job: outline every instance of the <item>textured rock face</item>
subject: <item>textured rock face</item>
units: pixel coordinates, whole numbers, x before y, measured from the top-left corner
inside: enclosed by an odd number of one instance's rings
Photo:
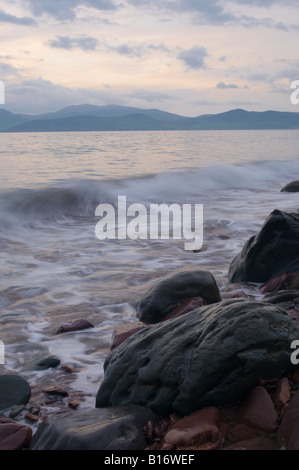
[[[26,380],[22,376],[18,375],[8,374],[0,375],[0,411],[5,411],[5,410],[17,405],[25,405],[30,400],[31,394],[31,390],[30,386]]]
[[[208,306],[199,308],[184,315],[143,329],[126,340],[107,357],[103,382],[98,392],[96,402],[97,407],[125,404],[137,404],[149,407],[162,416],[172,413],[183,416],[207,406],[221,407],[233,404],[244,398],[259,382],[260,378],[272,378],[291,371],[294,367],[290,360],[290,345],[293,339],[299,339],[299,328],[288,316],[285,311],[274,305],[241,299],[232,299]]]
[[[136,307],[138,319],[145,323],[156,323],[161,321],[174,310],[183,302],[192,298],[197,297],[203,298],[206,303],[210,304],[221,301],[220,293],[214,278],[209,272],[197,270],[182,270],[173,275],[165,277],[164,279],[154,285],[142,299],[138,303]]]
[[[284,273],[299,271],[299,217],[279,210],[274,210],[270,215],[257,235],[249,239],[244,246],[242,251],[235,258],[232,262],[229,271],[229,278],[230,282],[265,282]]]
[[[110,407],[102,409],[94,409],[63,413],[49,417],[45,422],[41,424],[33,438],[30,446],[31,450],[143,450],[146,446],[146,441],[142,429],[149,420],[155,422],[158,418],[151,410],[136,406],[126,406],[122,407]]]

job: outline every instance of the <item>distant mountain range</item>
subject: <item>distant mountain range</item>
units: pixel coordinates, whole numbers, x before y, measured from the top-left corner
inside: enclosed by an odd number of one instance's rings
[[[84,104],[67,107],[55,112],[38,115],[15,114],[0,108],[0,132],[46,132],[99,131],[179,130],[234,130],[299,129],[299,112],[281,112],[275,111],[251,112],[240,109],[236,109],[218,114],[209,114],[191,118],[154,109],[143,109],[116,105],[98,106]]]

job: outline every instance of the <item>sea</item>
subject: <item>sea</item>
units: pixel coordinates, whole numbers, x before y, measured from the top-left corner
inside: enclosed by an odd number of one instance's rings
[[[231,262],[251,235],[255,235],[273,210],[298,211],[299,193],[280,192],[284,185],[299,178],[299,132],[295,130],[253,130],[249,131],[202,131],[14,133],[1,134],[0,163],[0,339],[5,347],[5,363],[0,366],[0,371],[14,371],[23,375],[34,389],[51,382],[68,387],[82,396],[81,407],[94,407],[96,394],[103,378],[105,359],[109,353],[114,327],[137,321],[135,305],[152,284],[182,269],[209,270],[213,275],[222,293],[229,288],[228,271]],[[203,243],[199,250],[186,250],[184,238],[114,238],[98,239],[95,229],[100,218],[96,214],[96,208],[103,203],[116,209],[119,196],[125,197],[128,204],[140,204],[147,208],[152,204],[203,205]],[[43,371],[29,370],[31,362],[49,355],[58,357],[63,367]],[[80,318],[87,318],[95,328],[60,334],[56,334],[60,326]],[[258,286],[248,284],[240,286],[246,292],[258,297]]]

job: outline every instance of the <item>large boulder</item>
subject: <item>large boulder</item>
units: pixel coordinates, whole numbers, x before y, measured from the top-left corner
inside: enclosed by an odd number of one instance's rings
[[[39,426],[37,431],[33,437],[30,447],[31,450],[118,450],[122,451],[129,450],[144,450],[147,444],[142,429],[149,420],[157,424],[158,418],[151,410],[138,406],[132,406],[111,407],[100,409],[93,409],[61,413],[50,416]]]
[[[290,346],[293,339],[299,339],[299,328],[285,311],[274,305],[251,300],[231,299],[212,305],[198,308],[184,315],[145,328],[131,336],[110,353],[104,364],[104,379],[98,391],[96,399],[96,408],[112,405],[137,404],[148,407],[164,417],[172,413],[183,416],[207,406],[221,407],[234,404],[245,398],[252,389],[259,384],[259,380],[276,377],[289,372],[294,368],[290,360],[291,354]]]
[[[221,301],[221,298],[218,287],[214,278],[210,272],[200,270],[190,269],[188,270],[181,270],[173,274],[167,276],[156,282],[136,305],[137,316],[140,321],[146,323],[156,323],[161,321],[181,304],[188,299],[199,297],[203,298],[206,303],[210,304]]]
[[[2,374],[0,377],[0,411],[4,411],[18,405],[26,405],[31,397],[31,388],[29,384],[23,376],[15,374]]]
[[[299,216],[294,214],[283,212],[279,210],[274,210],[267,219],[258,234],[252,237],[247,241],[242,250],[234,259],[231,264],[229,270],[229,278],[230,282],[265,282],[284,273],[299,271]]]

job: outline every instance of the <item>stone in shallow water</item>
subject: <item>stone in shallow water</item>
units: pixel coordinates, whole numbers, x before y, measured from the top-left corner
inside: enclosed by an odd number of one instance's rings
[[[19,405],[23,405],[27,404],[31,397],[31,388],[29,384],[26,379],[19,375],[11,374],[2,374],[0,377],[0,411],[4,411],[15,406]]]
[[[25,366],[23,370],[36,370],[36,371],[49,369],[50,368],[55,368],[59,366],[61,362],[56,356],[51,355],[40,358],[36,359],[35,359]]]
[[[281,192],[299,192],[299,182],[298,180],[294,180],[296,181],[293,181],[284,186],[281,190]]]
[[[104,379],[97,393],[96,406],[101,407],[114,405],[135,404],[149,407],[162,416],[166,416],[173,412],[182,417],[207,406],[228,406],[246,398],[249,392],[259,384],[261,378],[268,379],[285,375],[296,368],[290,361],[290,345],[293,339],[299,339],[299,328],[285,312],[277,306],[256,301],[240,299],[231,299],[210,306],[202,307],[179,317],[154,325],[148,326],[132,336],[110,353],[105,362]]]
[[[138,319],[145,323],[156,323],[161,321],[174,310],[183,302],[195,297],[202,297],[207,304],[218,303],[221,299],[218,287],[214,278],[211,273],[207,271],[195,270],[181,270],[172,275],[167,276],[155,283],[137,304],[136,309]]]
[[[123,406],[119,407],[111,407],[100,409],[93,409],[73,411],[50,416],[39,426],[30,446],[32,450],[141,450],[145,449],[147,444],[142,429],[149,421],[158,422],[158,417],[151,410],[138,406]]]
[[[84,318],[80,319],[74,320],[68,323],[61,325],[57,331],[57,334],[61,334],[63,333],[81,330],[92,328],[94,328],[94,325],[87,319]]]

